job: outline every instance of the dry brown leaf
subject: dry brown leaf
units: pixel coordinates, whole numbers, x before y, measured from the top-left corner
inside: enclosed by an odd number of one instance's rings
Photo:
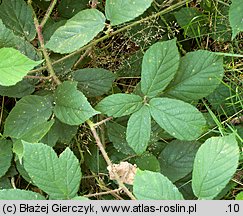
[[[137,168],[137,166],[135,165],[133,165],[127,162],[121,162],[118,164],[113,164],[112,166],[108,166],[107,168],[109,172],[109,175],[111,180],[115,180],[115,174],[113,173],[117,173],[120,178],[120,180],[124,183],[132,185],[133,183]]]

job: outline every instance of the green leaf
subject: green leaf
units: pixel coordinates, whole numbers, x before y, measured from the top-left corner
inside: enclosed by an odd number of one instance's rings
[[[122,153],[127,155],[131,155],[135,154],[131,147],[128,144],[126,140],[126,127],[123,126],[115,122],[108,122],[107,124],[107,128],[109,140],[113,143],[114,148],[119,152],[123,152]]]
[[[1,58],[0,65],[0,72],[1,76],[0,85],[7,86],[15,85],[15,84],[23,79],[23,77],[27,75],[28,71],[42,62],[43,61],[34,61],[30,59],[24,55],[19,52],[19,51],[12,48],[1,48],[0,51],[0,60]]]
[[[127,94],[117,93],[119,94],[114,94],[104,98],[104,99],[97,104],[96,109],[103,113],[109,115],[107,116],[119,117],[132,114],[133,113],[140,109],[142,107],[143,99],[139,96],[137,95]]]
[[[165,88],[171,81],[176,73],[179,66],[179,54],[178,49],[176,45],[176,39],[175,39],[164,42],[158,42],[151,46],[146,52],[144,56],[142,64],[141,85],[141,89],[144,94],[149,97],[154,97],[163,91]]]
[[[57,119],[55,119],[55,122],[49,131],[41,141],[41,142],[46,144],[52,147],[54,147],[57,142],[68,143],[70,142],[72,138],[76,135],[78,127],[76,126],[72,126],[65,124],[61,122]]]
[[[3,189],[5,190],[0,190],[0,200],[45,200],[45,197],[37,193],[31,191],[16,189]]]
[[[15,38],[18,36],[15,36],[13,32],[4,25],[1,19],[0,20],[0,48],[7,47],[13,47],[15,44]]]
[[[243,192],[240,192],[238,195],[237,193],[236,200],[243,200]]]
[[[86,201],[90,199],[87,198],[82,196],[77,196],[71,199],[72,200],[81,200],[85,201],[86,199]]]
[[[31,8],[26,4],[24,0],[17,0],[19,1],[13,0],[3,0],[2,4],[0,6],[0,18],[3,22],[8,28],[13,30],[15,34],[25,38],[30,41],[31,41],[35,38],[36,34],[36,30],[34,24]]]
[[[32,44],[24,39],[24,38],[15,35],[12,30],[8,29],[3,23],[1,19],[0,20],[0,48],[7,47],[11,47],[15,48],[21,52],[23,54],[29,57],[30,59],[35,60],[39,60],[40,58],[36,50]]]
[[[151,118],[149,108],[148,106],[144,105],[144,106],[137,111],[138,112],[133,113],[129,119],[126,134],[126,139],[128,143],[129,146],[138,154],[142,154],[146,149],[148,145],[149,139],[150,141],[151,125]]]
[[[208,19],[207,15],[206,15],[201,12],[196,8],[192,7],[184,7],[179,10],[179,11],[174,13],[175,16],[178,23],[184,30],[185,34],[189,36],[190,37],[198,37],[208,32],[209,30],[209,28],[205,25],[208,23]]]
[[[192,181],[192,185],[194,193],[199,199],[212,199],[218,195],[225,187],[232,177],[236,170],[238,165],[239,155],[239,150],[237,142],[233,134],[223,137],[213,137],[208,139],[199,149],[196,155],[194,163]]]
[[[196,108],[189,104],[179,100],[166,98],[154,98],[149,102],[150,106],[150,111],[152,116],[157,123],[167,132],[174,137],[181,140],[193,140],[197,138],[202,134],[204,126],[206,125],[206,121],[203,116]]]
[[[232,29],[232,41],[236,36],[236,35],[242,31],[243,31],[243,21],[242,23],[243,16],[242,12],[243,8],[242,1],[240,0],[232,0],[232,4],[230,5],[229,14],[230,25]]]
[[[142,200],[183,200],[183,197],[176,187],[169,179],[161,174],[156,172],[146,171],[137,170],[134,181],[133,191],[137,199]]]
[[[26,96],[19,100],[9,114],[6,120],[4,130],[4,136],[9,136],[13,138],[21,138],[26,132],[27,131],[41,123],[45,122],[48,120],[52,113],[52,102],[49,97],[45,97],[33,95],[29,95],[31,96]]]
[[[81,178],[81,172],[78,160],[70,149],[66,147],[65,151],[60,154],[59,159],[53,149],[50,147],[41,143],[37,143],[33,144],[25,142],[23,142],[24,148],[24,167],[30,176],[34,183],[38,187],[49,195],[53,199],[70,199],[74,197],[78,191]]]
[[[89,42],[101,31],[102,31],[105,26],[105,16],[99,11],[95,9],[87,9],[81,11],[74,16],[68,20],[66,24],[57,29],[46,45],[46,48],[48,48],[55,52],[60,53],[69,53],[75,51],[85,45]]]
[[[163,150],[159,156],[158,161],[159,159],[161,169],[161,173],[166,176],[173,182],[175,182],[180,179],[184,177],[192,171],[194,159],[197,151],[201,144],[195,141],[192,142],[175,140],[171,142],[163,149]]]
[[[115,80],[115,75],[111,72],[107,70],[100,68],[85,68],[87,69],[83,69],[74,71],[74,80],[78,82],[78,89],[84,93],[87,97],[94,97],[102,95],[106,93],[111,89],[113,81]]]
[[[181,59],[180,65],[174,80],[168,87],[165,92],[166,92],[166,96],[177,97],[175,98],[180,99],[186,101],[197,100],[207,96],[214,91],[221,82],[224,73],[223,64],[223,58],[220,56],[218,56],[211,52],[203,50],[199,50],[194,52],[188,53]]]
[[[34,92],[35,88],[34,85],[30,84],[27,80],[23,80],[12,86],[0,86],[0,95],[4,96],[20,98],[24,96],[29,95]]]
[[[80,11],[85,9],[88,8],[89,4],[89,0],[81,0],[83,1],[77,0],[62,0],[58,5],[57,9],[60,15],[61,16],[66,18],[70,18],[76,14]]]
[[[135,163],[141,171],[142,170],[146,170],[156,172],[160,172],[160,165],[158,160],[153,154],[149,153],[146,152],[146,153],[135,159]]]
[[[13,144],[13,151],[18,157],[21,162],[23,155],[23,146],[22,141],[30,142],[32,143],[36,143],[40,141],[47,133],[50,129],[53,124],[54,124],[54,120],[49,120],[51,121],[41,123],[36,125],[28,130],[18,139]]]
[[[87,100],[87,99],[83,94],[83,93],[77,90],[77,82],[67,81],[66,81],[59,85],[54,94],[55,98],[55,102],[56,104],[54,108],[54,112],[58,119],[64,123],[71,125],[80,125],[93,116],[99,113],[91,107],[91,106]]]
[[[112,26],[121,24],[132,20],[142,14],[149,8],[152,2],[152,0],[142,0],[144,1],[138,0],[125,0],[127,1],[121,0],[107,0],[106,2],[105,13],[108,20],[110,20]]]
[[[1,141],[0,139],[0,177],[4,176],[5,174],[8,170],[11,165],[12,155],[12,142],[10,140],[6,140],[2,139]]]

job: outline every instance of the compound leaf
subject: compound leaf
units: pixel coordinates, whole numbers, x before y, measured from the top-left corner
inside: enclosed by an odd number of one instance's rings
[[[119,117],[123,116],[128,115],[135,112],[141,108],[142,106],[143,99],[139,96],[137,95],[127,94],[117,93],[119,94],[114,94],[109,96],[105,98],[97,104],[96,109],[103,113],[109,115],[107,116]]]
[[[179,53],[176,44],[176,40],[174,39],[164,42],[160,42],[156,43],[149,48],[146,52],[143,58],[142,66],[141,83],[141,89],[144,94],[149,97],[153,97],[157,95],[164,90],[166,86],[170,83],[176,73],[179,66]]]
[[[78,191],[81,178],[81,172],[78,160],[70,149],[66,148],[64,152],[62,152],[58,158],[56,154],[52,148],[44,144],[40,143],[31,144],[23,141],[24,149],[24,167],[28,173],[35,185],[39,187],[42,190],[49,194],[52,199],[69,199],[74,197]]]
[[[129,146],[138,154],[142,154],[146,149],[148,145],[149,139],[150,141],[151,125],[151,119],[150,112],[148,106],[145,105],[136,112],[132,114],[128,121],[127,129],[126,134],[126,139],[128,143]]]
[[[142,200],[182,200],[184,199],[182,195],[176,187],[169,179],[161,174],[156,172],[146,171],[142,171],[138,169],[135,176],[133,190],[135,195],[137,199]]]
[[[232,29],[232,40],[234,39],[239,32],[243,31],[243,16],[242,12],[243,8],[243,5],[241,0],[232,0],[232,4],[230,6],[229,13],[229,17],[230,25]]]
[[[13,138],[20,138],[28,131],[38,125],[47,121],[50,117],[52,113],[52,102],[49,97],[45,97],[33,95],[29,95],[31,96],[26,96],[19,100],[9,114],[6,120],[4,130],[4,134],[5,136],[9,136]]]
[[[174,80],[168,87],[166,90],[166,96],[174,97],[181,100],[188,101],[197,100],[207,96],[214,91],[221,82],[224,73],[223,64],[223,58],[220,56],[218,56],[211,52],[203,50],[199,50],[194,52],[188,53],[181,59],[180,65]]]
[[[112,26],[121,24],[132,20],[145,12],[150,6],[153,1],[154,0],[142,0],[144,1],[138,0],[125,0],[127,1],[121,0],[107,0],[106,2],[105,13],[108,20],[110,20]]]
[[[56,104],[54,108],[54,112],[58,119],[64,123],[71,125],[80,125],[93,116],[99,113],[91,107],[91,106],[87,100],[87,99],[83,94],[83,93],[77,90],[77,82],[67,81],[66,81],[59,85],[54,94],[55,98],[55,102]]]
[[[212,199],[218,195],[225,187],[232,177],[236,170],[238,165],[239,155],[239,151],[238,144],[236,140],[234,134],[223,137],[213,137],[208,139],[199,149],[196,155],[194,163],[192,179],[192,187],[195,195],[200,199]]]
[[[102,31],[105,26],[105,16],[99,11],[95,9],[87,9],[79,12],[77,14],[67,21],[67,23],[56,30],[46,45],[46,47],[57,53],[69,53],[74,51],[80,48],[85,45],[89,42],[101,31]]]
[[[3,1],[0,6],[0,19],[2,19],[3,23],[10,29],[12,29],[15,34],[25,38],[30,41],[31,41],[35,38],[36,34],[36,30],[34,24],[31,8],[28,6],[24,0],[3,0]]]
[[[204,126],[206,125],[206,121],[201,113],[196,108],[189,104],[179,100],[167,98],[154,98],[149,102],[150,106],[150,111],[153,118],[163,129],[171,135],[180,140],[193,140],[197,138],[202,134]]]
[[[18,82],[22,80],[24,76],[26,76],[29,70],[41,63],[43,61],[34,61],[22,54],[17,50],[12,48],[1,48],[0,51],[0,60],[1,58],[0,65],[0,75],[1,73],[0,85],[5,86],[9,86],[14,85]]]

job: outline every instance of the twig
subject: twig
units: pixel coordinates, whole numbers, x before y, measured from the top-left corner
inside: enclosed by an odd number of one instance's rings
[[[57,0],[52,0],[51,4],[49,6],[45,15],[44,16],[44,17],[41,22],[40,26],[43,28],[50,16],[57,2]]]
[[[26,76],[23,78],[30,79],[41,79],[39,80],[44,79],[50,79],[51,77],[35,76]]]
[[[105,195],[109,194],[118,193],[123,189],[121,188],[117,189],[104,192],[101,192],[93,194],[84,195],[84,197],[88,197],[86,198],[90,197],[93,197]]]
[[[95,128],[95,124],[92,121],[88,120],[86,122],[89,126],[92,133],[96,141],[97,145],[103,156],[107,164],[112,167],[112,165],[113,165],[102,144]],[[119,176],[115,171],[114,174],[114,175],[117,182],[120,188],[122,188],[127,195],[133,200],[137,200],[136,199],[134,196],[128,189],[121,180]]]
[[[114,117],[109,117],[96,123],[94,125],[95,128],[107,122],[108,121],[112,120],[113,118]]]
[[[81,61],[83,61],[84,58],[88,55],[89,55],[93,47],[89,47],[84,53],[84,54],[80,56],[80,57],[75,64],[74,63],[73,69],[76,69],[78,65],[79,65]]]
[[[179,8],[185,4],[187,4],[193,1],[194,0],[183,0],[159,12],[147,17],[140,20],[134,22],[125,26],[102,37],[90,43],[76,51],[67,55],[52,63],[54,65],[59,63],[69,58],[74,56],[79,53],[80,53],[90,47],[94,46],[99,43],[119,33],[129,29],[135,26],[151,19],[154,19],[161,15],[167,14],[168,13]],[[40,68],[33,70],[29,71],[29,73],[32,73],[41,71],[47,68],[48,67],[40,67]]]

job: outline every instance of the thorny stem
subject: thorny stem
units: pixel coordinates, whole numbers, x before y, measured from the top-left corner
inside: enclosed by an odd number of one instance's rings
[[[43,28],[50,16],[57,2],[57,0],[52,0],[51,4],[49,6],[45,15],[44,16],[44,17],[41,22],[40,26]]]
[[[140,20],[136,21],[121,28],[102,37],[90,43],[76,51],[67,55],[52,63],[53,65],[56,64],[57,64],[69,58],[74,56],[79,53],[87,49],[88,48],[93,46],[119,33],[129,29],[137,25],[147,21],[158,17],[179,8],[185,4],[187,4],[193,1],[194,0],[183,0],[159,12],[147,17]],[[28,73],[31,73],[38,72],[43,70],[47,68],[45,67],[40,67],[39,69],[33,70]]]
[[[108,166],[112,166],[113,165],[103,146],[95,128],[95,124],[92,121],[88,120],[86,122],[89,126],[92,133],[96,141],[97,145],[103,156]],[[136,199],[134,196],[127,188],[121,180],[119,176],[116,172],[114,172],[115,178],[120,188],[122,188],[127,195],[133,200],[137,200]]]
[[[40,45],[40,47],[43,53],[46,63],[46,67],[49,73],[51,78],[53,78],[54,82],[58,85],[62,83],[61,82],[58,77],[57,77],[53,68],[51,60],[46,49],[45,50],[44,39],[42,34],[42,30],[43,26],[41,25],[40,25],[34,10],[32,6],[32,1],[30,0],[28,2],[29,5],[32,9],[33,14],[34,18],[34,22]],[[53,0],[51,4],[52,6],[49,7],[49,11],[47,11],[47,15],[44,16],[45,20],[47,20],[51,13],[54,7],[56,0]],[[46,21],[44,21],[43,25],[44,25]]]

